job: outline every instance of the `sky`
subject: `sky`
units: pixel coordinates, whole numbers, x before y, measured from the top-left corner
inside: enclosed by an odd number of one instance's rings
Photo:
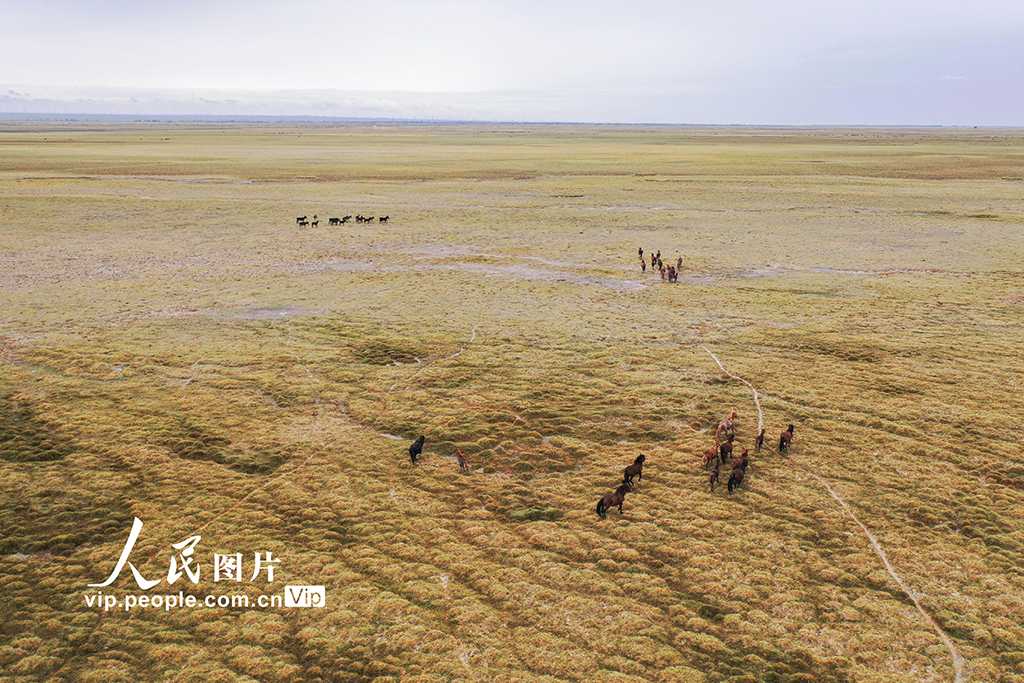
[[[0,1],[0,113],[348,117],[398,119],[774,125],[913,125],[1024,126],[1024,0],[675,0],[515,0],[296,0],[288,3],[259,0],[48,0],[44,2]]]

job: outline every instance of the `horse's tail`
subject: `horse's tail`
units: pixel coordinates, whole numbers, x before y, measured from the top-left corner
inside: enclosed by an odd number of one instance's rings
[[[730,476],[727,484],[729,493],[731,494],[734,488],[735,484],[735,478],[736,477]]]
[[[604,500],[603,498],[598,501],[596,511],[598,515],[603,517],[604,511],[607,509],[604,505]]]

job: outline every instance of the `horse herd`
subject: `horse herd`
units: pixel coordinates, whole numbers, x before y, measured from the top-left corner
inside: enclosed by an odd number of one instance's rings
[[[652,270],[659,271],[662,279],[671,282],[677,282],[679,273],[682,269],[682,257],[678,257],[676,265],[667,264],[662,261],[660,249],[655,253],[651,253],[650,256]],[[647,263],[644,257],[643,249],[641,246],[638,250],[638,254],[642,269],[642,272],[646,273],[647,267]]]
[[[300,217],[296,217],[296,224],[300,227],[310,227],[317,228],[319,223],[318,216],[314,214],[311,221],[306,215]],[[357,214],[354,218],[356,223],[371,223],[375,220],[382,224],[389,222],[389,215],[377,217],[372,216],[368,217]],[[341,218],[332,217],[327,220],[330,226],[342,225],[353,219],[353,215],[347,215]]]
[[[721,467],[726,464],[732,455],[735,436],[735,424],[738,417],[737,411],[733,410],[730,416],[719,422],[715,435],[715,444],[704,451],[702,455],[702,462],[705,469],[713,462],[714,466],[709,476],[709,485],[712,492],[721,475]],[[621,515],[626,494],[634,490],[635,485],[633,480],[641,481],[646,457],[642,452],[632,463],[623,470],[623,481],[615,491],[604,496],[597,503],[596,512],[603,519],[607,519],[607,510],[617,507]],[[731,472],[727,481],[727,487],[730,494],[743,482],[750,462],[749,449],[745,449],[733,462]],[[794,434],[794,424],[789,424],[787,429],[781,432],[779,439],[778,452],[782,454],[787,453]],[[409,454],[412,465],[416,465],[423,450],[426,436],[420,435],[409,447]],[[766,430],[762,428],[754,441],[754,453],[760,453],[763,448]],[[457,459],[461,471],[470,471],[469,463],[461,451],[457,449]],[[727,439],[722,442],[723,434]]]

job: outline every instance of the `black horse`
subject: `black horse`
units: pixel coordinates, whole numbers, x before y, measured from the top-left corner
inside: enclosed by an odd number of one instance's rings
[[[425,436],[421,435],[417,440],[410,445],[409,450],[409,454],[413,465],[417,464],[417,459],[422,453],[423,446],[425,441]]]
[[[627,484],[623,484],[613,493],[608,494],[600,499],[597,505],[597,514],[603,519],[607,518],[607,510],[617,506],[621,515],[624,512],[622,508],[626,493],[630,491],[631,487]]]
[[[638,477],[638,480],[642,480],[642,471],[645,458],[645,454],[640,454],[635,460],[633,464],[625,468],[623,483],[628,486],[632,487],[632,481],[634,476]]]

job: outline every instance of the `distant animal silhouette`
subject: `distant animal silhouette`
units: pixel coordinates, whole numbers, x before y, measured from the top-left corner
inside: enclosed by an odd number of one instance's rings
[[[389,219],[389,215],[384,215],[386,216],[379,217],[379,223],[387,223]]]
[[[300,224],[307,219],[307,216],[304,215],[304,216],[296,218],[296,223],[299,224]]]
[[[351,215],[347,215],[341,218],[341,224],[345,224],[346,223],[353,218]]]
[[[329,217],[329,225],[332,226],[338,225],[341,223],[341,219],[335,217],[331,217],[330,219]]]
[[[623,504],[626,493],[630,491],[631,487],[627,484],[621,484],[615,492],[606,495],[600,499],[597,505],[597,514],[603,519],[607,518],[607,510],[617,506],[621,515],[623,512]]]
[[[732,470],[730,477],[727,484],[730,495],[734,488],[738,487],[741,482],[742,482],[745,475],[745,469],[737,468]]]
[[[760,452],[764,442],[765,433],[765,429],[763,427],[755,440],[755,452]]]
[[[642,471],[644,462],[646,458],[644,454],[640,454],[635,460],[633,464],[625,468],[623,483],[631,487],[633,478],[635,475],[639,480],[642,480]]]
[[[781,433],[779,444],[779,453],[787,453],[794,434],[794,425],[790,424],[787,429]]]
[[[419,457],[422,453],[423,447],[425,440],[425,436],[421,435],[417,440],[410,445],[409,450],[410,457],[412,464],[416,464]]]
[[[457,455],[459,466],[462,471],[469,471],[470,469],[469,465],[467,460],[461,452],[461,450],[457,450]]]
[[[299,227],[304,227],[309,225],[309,222],[304,220],[298,222]]]
[[[713,491],[716,483],[718,482],[720,474],[720,466],[717,464],[711,472],[709,478],[710,490]]]
[[[319,220],[315,220],[311,222],[311,227],[315,228],[318,227]]]

